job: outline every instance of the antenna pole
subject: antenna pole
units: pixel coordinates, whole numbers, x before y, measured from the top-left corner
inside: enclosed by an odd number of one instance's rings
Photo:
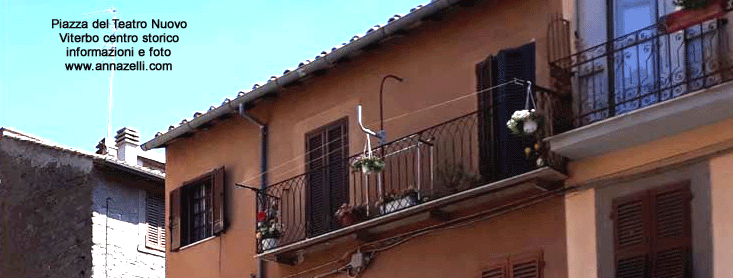
[[[113,145],[111,142],[110,131],[111,133],[111,113],[112,109],[113,91],[113,86],[114,72],[115,68],[113,65],[111,72],[109,84],[108,105],[108,111],[107,132],[107,138],[105,141],[108,147]],[[115,57],[112,57],[112,62],[114,66],[115,58]],[[111,49],[115,49],[114,45]]]

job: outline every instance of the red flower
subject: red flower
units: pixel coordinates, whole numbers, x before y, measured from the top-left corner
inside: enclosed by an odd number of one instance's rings
[[[261,211],[257,213],[257,221],[260,221],[261,222],[266,220],[267,216],[266,212],[262,211]]]

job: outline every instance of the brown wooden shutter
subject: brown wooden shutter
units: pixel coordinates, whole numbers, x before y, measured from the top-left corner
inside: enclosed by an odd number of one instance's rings
[[[170,232],[170,250],[175,251],[179,249],[181,245],[181,188],[176,188],[169,193],[169,202],[170,206],[169,217],[169,221],[168,225]]]
[[[156,196],[150,193],[147,194],[145,205],[145,213],[146,225],[145,244],[147,248],[165,251],[165,214],[164,201],[160,196]]]
[[[652,269],[655,277],[691,277],[691,228],[690,205],[691,196],[689,184],[685,183],[651,190],[651,205],[653,217],[652,228],[653,260]]]
[[[511,269],[511,278],[542,278],[542,266],[543,262],[542,257],[542,252],[540,251],[538,252],[530,253],[528,254],[510,257],[509,261]]]
[[[328,230],[328,194],[326,191],[326,170],[324,137],[322,132],[315,132],[307,135],[306,142],[307,158],[306,169],[307,173],[308,199],[307,207],[308,215],[308,235],[312,236],[320,234]]]
[[[339,227],[334,218],[334,214],[342,204],[348,202],[348,189],[347,185],[348,177],[347,154],[348,150],[347,125],[347,121],[341,120],[329,127],[326,132],[328,148],[327,149],[328,153],[327,157],[328,161],[328,191],[330,197],[328,217],[330,221],[331,230]]]
[[[631,196],[615,199],[613,203],[612,217],[614,220],[614,235],[616,271],[616,277],[647,277],[650,271],[649,264],[651,248],[650,237],[651,224],[648,192],[645,191]]]
[[[648,190],[631,196],[619,198],[614,201],[613,215],[614,223],[616,266],[616,277],[691,277],[691,240],[690,193],[689,182]]]
[[[507,271],[507,265],[508,261],[509,260],[505,259],[504,260],[500,260],[490,264],[486,269],[482,271],[481,276],[481,278],[509,278],[509,275]]]
[[[213,212],[212,218],[213,226],[213,234],[217,235],[223,232],[225,228],[225,192],[224,171],[224,167],[220,167],[212,172],[212,190],[213,196],[212,200]]]

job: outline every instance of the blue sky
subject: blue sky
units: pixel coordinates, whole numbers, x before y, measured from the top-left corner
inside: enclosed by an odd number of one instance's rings
[[[131,0],[119,1],[97,0],[77,1],[27,0],[0,0],[0,126],[11,127],[75,148],[91,151],[107,130],[107,105],[110,71],[66,71],[64,64],[70,62],[101,62],[100,58],[66,57],[66,47],[97,48],[102,43],[62,43],[58,33],[91,34],[104,35],[109,30],[91,29],[92,20],[112,18],[106,14],[87,16],[82,15],[115,6],[120,20],[146,20],[149,28],[127,30],[127,34],[143,35],[164,33],[179,35],[179,43],[119,43],[118,48],[168,47],[173,54],[169,57],[147,57],[117,58],[117,62],[144,61],[173,64],[173,71],[115,72],[113,105],[111,121],[112,132],[124,126],[138,128],[143,142],[151,139],[155,133],[192,116],[195,111],[206,111],[210,105],[219,105],[225,97],[234,98],[239,90],[251,88],[254,83],[262,84],[272,75],[281,75],[284,69],[295,67],[301,61],[314,58],[318,53],[348,40],[355,34],[362,34],[375,24],[384,25],[393,14],[404,14],[417,4],[425,4],[428,0],[321,0],[315,1],[273,0],[251,1],[153,1]],[[52,19],[89,21],[89,29],[52,29]],[[187,21],[187,29],[151,29],[151,19]]]

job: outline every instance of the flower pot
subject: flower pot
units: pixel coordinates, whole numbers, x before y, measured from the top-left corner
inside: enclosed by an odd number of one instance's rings
[[[338,219],[338,220],[341,227],[345,227],[353,225],[362,221],[361,217],[359,217],[356,215],[352,213],[347,213]]]
[[[537,131],[538,125],[537,121],[533,120],[527,120],[523,122],[523,131],[527,134],[531,134]]]
[[[276,238],[265,238],[261,240],[262,251],[267,250],[275,248],[278,246],[278,239]]]
[[[380,213],[381,215],[387,214],[409,207],[413,206],[417,204],[417,199],[413,196],[409,196],[394,200],[384,204],[379,207]]]
[[[367,174],[371,173],[371,169],[366,165],[362,165],[361,167],[362,173]]]
[[[697,24],[716,18],[722,17],[725,13],[724,1],[720,0],[716,0],[710,2],[705,8],[699,9],[685,9],[666,15],[663,20],[666,33],[670,33],[682,30]]]

